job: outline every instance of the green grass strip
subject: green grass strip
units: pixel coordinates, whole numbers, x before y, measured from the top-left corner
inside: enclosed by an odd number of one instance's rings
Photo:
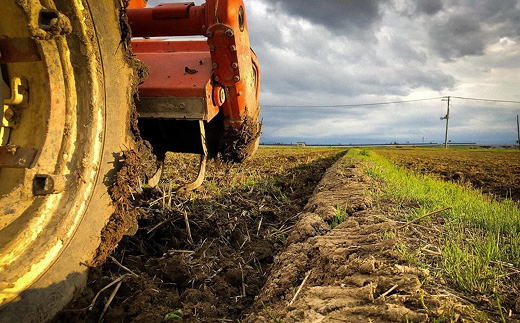
[[[510,200],[497,201],[484,196],[477,190],[414,173],[396,166],[391,162],[368,150],[353,149],[346,155],[347,163],[351,159],[364,160],[366,167],[365,171],[368,176],[382,180],[383,188],[376,196],[388,198],[396,202],[398,206],[419,205],[407,214],[407,220],[411,220],[427,213],[451,206],[451,210],[446,211],[441,214],[445,221],[444,227],[446,235],[437,237],[442,254],[440,266],[456,286],[462,290],[470,292],[489,293],[499,286],[505,272],[504,267],[505,263],[520,267],[520,211],[516,203]]]

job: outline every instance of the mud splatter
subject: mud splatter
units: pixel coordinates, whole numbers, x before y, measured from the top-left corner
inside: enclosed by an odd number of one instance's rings
[[[261,135],[262,124],[250,119],[246,119],[240,129],[235,129],[231,128],[225,131],[220,144],[220,148],[221,156],[224,161],[242,162],[251,159],[258,147],[260,135]]]

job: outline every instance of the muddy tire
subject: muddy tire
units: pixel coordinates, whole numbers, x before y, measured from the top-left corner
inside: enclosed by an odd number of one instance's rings
[[[40,7],[40,1],[7,0],[0,13],[0,34],[15,38],[24,38],[37,48],[36,59],[30,62],[7,63],[2,70],[3,79],[19,76],[28,80],[28,100],[21,108],[20,127],[11,131],[9,144],[35,148],[41,152],[31,169],[0,169],[0,247],[0,322],[44,322],[49,320],[70,301],[74,293],[86,284],[88,265],[96,255],[96,250],[102,241],[101,233],[114,209],[110,194],[110,188],[121,162],[122,150],[133,147],[133,138],[129,129],[134,83],[134,72],[130,64],[121,32],[119,1],[69,0],[42,1],[47,7]],[[54,180],[54,189],[36,196],[37,180],[42,173]]]

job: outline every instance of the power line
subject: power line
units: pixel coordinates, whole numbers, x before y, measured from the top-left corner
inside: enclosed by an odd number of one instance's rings
[[[415,102],[425,101],[438,100],[445,97],[435,97],[433,98],[417,99],[411,100],[393,101],[387,102],[365,103],[356,104],[330,105],[260,105],[263,107],[269,107],[290,108],[321,108],[344,107],[354,107],[371,106],[384,105],[395,104]]]
[[[490,99],[472,98],[465,97],[451,96],[451,98],[467,100],[478,101],[492,102],[501,103],[509,103],[520,104],[520,101],[502,100]]]
[[[260,105],[263,107],[274,108],[272,107],[281,108],[323,108],[346,107],[353,107],[374,106],[396,104],[418,102],[425,101],[429,101],[449,98],[457,99],[488,102],[503,103],[507,103],[520,104],[520,101],[504,100],[489,99],[475,98],[455,96],[444,96],[442,97],[436,97],[420,99],[406,100],[397,101],[379,102],[370,103],[348,104],[326,105]]]

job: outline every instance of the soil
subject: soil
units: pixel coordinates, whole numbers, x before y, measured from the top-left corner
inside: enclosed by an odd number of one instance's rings
[[[123,165],[116,175],[115,181],[110,189],[110,193],[115,209],[113,214],[110,219],[101,232],[101,243],[96,252],[95,257],[88,266],[96,267],[104,263],[109,255],[114,251],[125,234],[135,234],[138,226],[137,220],[140,218],[140,213],[131,200],[134,188],[145,182],[146,178],[150,178],[157,168],[157,163],[155,157],[151,152],[151,148],[147,142],[141,140],[136,143],[136,148],[132,150],[123,151]]]
[[[485,193],[500,198],[510,198],[520,202],[520,152],[508,150],[499,151],[495,150],[486,151],[478,150],[427,150],[415,149],[411,150],[405,149],[377,149],[377,153],[392,160],[398,165],[405,167],[419,173],[437,176],[445,180],[453,181],[480,189]]]
[[[302,322],[496,322],[500,319],[495,303],[484,296],[466,295],[452,288],[440,273],[429,272],[424,265],[435,261],[434,242],[442,227],[414,225],[403,227],[402,216],[390,200],[373,203],[368,191],[380,189],[379,184],[364,174],[363,165],[349,158],[342,158],[344,152],[332,149],[261,148],[251,163],[234,165],[212,160],[208,165],[206,181],[201,188],[187,196],[175,196],[175,188],[196,176],[197,156],[170,154],[166,160],[162,186],[157,189],[142,190],[139,185],[131,188],[129,201],[138,213],[139,228],[134,236],[125,236],[105,264],[91,270],[88,286],[54,321],[61,322]],[[505,300],[503,307],[509,311],[508,321],[516,322],[520,314],[514,300]],[[415,261],[404,255],[403,248],[422,251],[425,243],[431,248],[417,255],[422,261]]]
[[[453,297],[446,295],[435,295],[422,287],[431,275],[427,270],[411,266],[403,260],[398,250],[398,241],[395,235],[386,235],[397,228],[397,222],[392,219],[392,214],[385,213],[372,206],[372,202],[366,191],[371,185],[370,181],[364,174],[359,164],[348,164],[343,159],[328,170],[288,238],[286,250],[276,257],[270,277],[255,302],[252,313],[244,322],[441,322],[462,319],[471,321],[474,315],[467,306],[463,306]],[[334,228],[334,222],[341,210],[345,210],[345,220]],[[399,241],[405,241],[414,234],[400,236]]]
[[[129,198],[139,217],[139,228],[134,236],[125,236],[110,258],[98,268],[92,268],[87,288],[79,295],[56,317],[55,322],[98,322],[114,288],[120,285],[103,318],[103,322],[161,322],[180,314],[183,322],[235,322],[243,319],[250,310],[255,298],[267,280],[275,256],[284,249],[288,234],[326,169],[342,156],[343,152],[336,149],[260,149],[252,162],[247,164],[225,164],[218,161],[208,162],[207,180],[200,189],[187,196],[176,196],[169,181],[154,190],[141,190],[139,186],[130,185]],[[179,160],[174,156],[165,162],[165,180],[171,179],[179,169]],[[123,283],[102,289],[118,279]],[[99,297],[91,308],[90,303],[99,292]]]
[[[246,118],[242,126],[238,129],[229,128],[224,133],[223,137],[219,146],[222,158],[225,161],[230,161],[239,162],[246,161],[252,158],[258,147],[262,128],[262,124],[253,119]]]

